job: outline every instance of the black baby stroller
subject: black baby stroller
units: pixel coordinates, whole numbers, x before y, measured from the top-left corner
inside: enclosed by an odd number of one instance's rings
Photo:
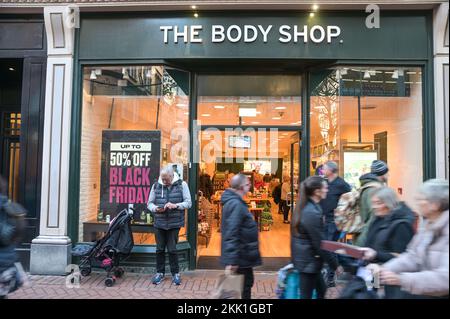
[[[80,257],[79,269],[82,276],[87,276],[91,273],[92,267],[99,267],[107,270],[107,276],[105,280],[105,285],[109,287],[113,286],[117,278],[123,277],[124,269],[119,267],[119,262],[130,254],[134,244],[131,227],[131,221],[134,216],[124,209],[110,222],[108,229],[104,237],[91,244],[79,244],[74,247],[71,255]]]

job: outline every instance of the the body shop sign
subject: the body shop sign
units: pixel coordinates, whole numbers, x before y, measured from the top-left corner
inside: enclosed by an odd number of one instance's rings
[[[136,210],[141,211],[145,209],[152,185],[158,179],[160,164],[160,131],[103,131],[102,140],[102,163],[101,186],[101,194],[100,209],[106,214],[115,214],[132,204]]]
[[[172,43],[203,43],[206,35],[208,42],[215,43],[224,43],[222,42],[236,43],[240,42],[245,43],[251,43],[257,41],[261,41],[266,44],[273,33],[277,33],[276,38],[280,43],[306,43],[310,42],[315,43],[332,43],[332,41],[338,41],[343,44],[343,40],[338,38],[341,34],[341,27],[334,25],[323,26],[321,25],[282,25],[277,28],[272,25],[231,25],[227,26],[221,25],[213,25],[209,27],[209,31],[204,31],[205,28],[201,25],[186,25],[182,26],[172,25],[160,26],[160,30],[163,34],[163,40],[165,44]]]

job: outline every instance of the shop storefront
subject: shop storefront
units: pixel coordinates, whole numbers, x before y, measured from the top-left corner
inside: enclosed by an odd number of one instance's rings
[[[200,252],[207,241],[198,241],[200,175],[217,176],[214,192],[222,190],[223,172],[258,170],[281,178],[289,176],[293,203],[298,182],[317,172],[325,161],[334,159],[339,165],[341,173],[354,187],[358,187],[358,178],[374,158],[388,162],[391,174],[389,186],[395,189],[403,200],[411,202],[418,185],[435,174],[435,150],[432,66],[431,11],[409,11],[405,12],[383,12],[382,28],[368,28],[364,12],[325,12],[312,17],[306,12],[206,12],[196,19],[191,13],[81,14],[80,28],[75,32],[74,93],[71,127],[68,224],[69,236],[73,243],[93,240],[104,231],[107,221],[120,211],[132,205],[136,210],[133,228],[136,247],[126,264],[138,268],[154,268],[155,244],[150,215],[144,208],[150,188],[157,177],[159,168],[171,164],[189,185],[194,204],[186,214],[186,226],[181,231],[178,245],[182,269],[195,269]],[[288,232],[280,227],[278,235],[263,235],[268,244],[283,241]],[[266,257],[285,257],[289,253],[274,247],[267,250]]]

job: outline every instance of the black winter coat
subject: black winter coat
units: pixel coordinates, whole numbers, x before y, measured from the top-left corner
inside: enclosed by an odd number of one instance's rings
[[[392,253],[396,253],[399,254],[404,252],[408,244],[414,235],[413,226],[416,217],[409,207],[402,203],[401,205],[388,215],[384,217],[375,217],[369,228],[365,246],[374,249],[377,253],[376,259],[373,261],[379,263],[384,263],[395,257]]]
[[[334,222],[334,210],[336,209],[339,200],[342,194],[346,193],[351,191],[351,187],[345,180],[340,177],[338,177],[331,182],[328,182],[328,190],[327,197],[320,202],[320,205],[322,209],[323,214],[325,218],[326,222]]]
[[[278,204],[281,202],[281,196],[282,188],[282,184],[278,184],[274,189],[272,193],[272,197],[273,197],[275,203]]]
[[[239,195],[230,189],[226,189],[222,196],[221,201],[223,205],[221,225],[221,262],[224,266],[229,265],[237,265],[242,268],[254,267],[262,264],[259,248],[258,235],[258,230],[257,225],[248,209],[247,205]]]
[[[393,253],[401,254],[405,251],[414,234],[413,226],[416,217],[409,207],[402,203],[401,205],[394,210],[388,215],[384,217],[376,217],[369,227],[365,246],[374,249],[377,253],[375,260],[372,262],[380,263],[384,263],[395,257]],[[412,296],[401,290],[399,286],[391,286],[387,285],[384,287],[385,293],[385,298],[390,299],[408,299]]]
[[[323,235],[323,218],[321,208],[319,205],[309,200],[305,207],[301,213],[301,219],[298,231],[300,235],[291,235],[291,247],[292,261],[297,270],[304,273],[320,273],[324,262],[327,262],[334,271],[338,265],[335,256],[328,252],[321,249],[321,241],[324,240]],[[298,206],[294,209],[297,210]]]

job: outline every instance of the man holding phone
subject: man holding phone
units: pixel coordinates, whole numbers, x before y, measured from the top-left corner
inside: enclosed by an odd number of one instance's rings
[[[176,247],[179,231],[185,224],[185,209],[189,209],[192,205],[190,192],[187,183],[181,180],[177,173],[176,174],[171,166],[167,166],[161,170],[158,182],[153,185],[149,196],[148,205],[148,209],[154,213],[154,221],[156,244],[157,244],[156,253],[156,261],[157,265],[156,274],[152,279],[152,283],[156,285],[160,284],[164,280],[165,272],[165,250],[167,246],[169,256],[170,269],[172,274],[172,282],[177,285],[181,285],[181,279],[179,271],[178,257]]]

